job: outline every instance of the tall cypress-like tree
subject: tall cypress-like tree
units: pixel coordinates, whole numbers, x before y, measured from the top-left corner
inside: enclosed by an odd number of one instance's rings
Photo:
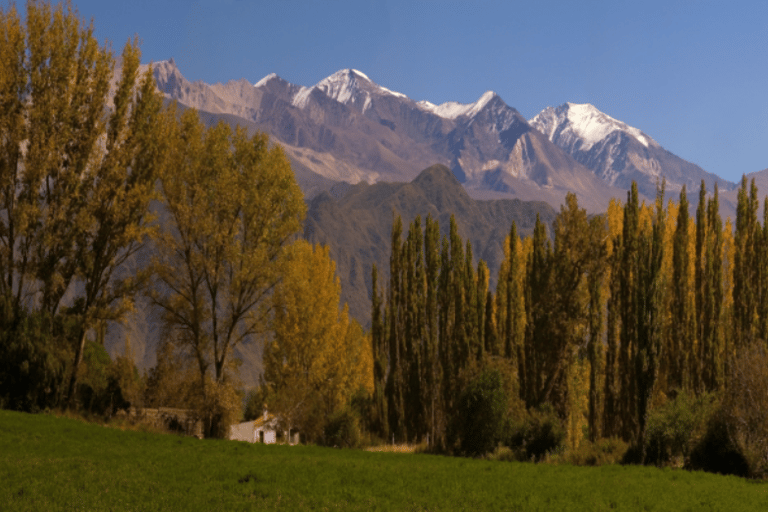
[[[679,210],[677,217],[677,227],[675,232],[673,252],[673,285],[672,320],[673,325],[672,342],[673,351],[670,355],[670,372],[668,384],[671,388],[678,388],[695,389],[695,355],[693,343],[694,327],[692,309],[690,302],[689,276],[690,260],[688,251],[689,241],[689,221],[688,204],[685,185],[680,192]]]
[[[379,293],[378,276],[378,270],[374,262],[372,266],[372,319],[371,334],[374,362],[374,404],[375,416],[373,420],[373,429],[385,440],[389,434],[389,426],[387,414],[387,405],[385,392],[387,369],[387,354],[385,344],[384,319],[382,315],[382,299]]]
[[[609,280],[607,286],[606,309],[606,348],[604,374],[605,378],[603,396],[602,427],[602,435],[606,437],[620,436],[619,411],[619,391],[620,381],[618,377],[620,322],[621,305],[620,285],[620,271],[623,258],[622,251],[623,209],[618,201],[611,201],[607,214],[608,232],[608,243],[611,249],[607,264],[609,271]]]
[[[525,304],[527,320],[524,345],[525,365],[524,377],[525,383],[525,392],[524,399],[528,408],[533,407],[540,404],[543,374],[543,349],[546,345],[546,329],[549,323],[548,311],[545,305],[545,301],[548,290],[548,269],[550,248],[547,243],[546,228],[537,215],[534,231],[532,251],[527,263],[525,290]]]
[[[702,305],[702,327],[703,367],[702,377],[705,392],[720,389],[723,383],[723,363],[722,359],[724,330],[723,325],[723,230],[722,222],[719,212],[719,194],[717,184],[715,184],[714,193],[707,206],[707,230],[703,278]]]
[[[768,340],[768,196],[764,198],[763,221],[763,227],[760,236],[757,253],[758,263],[758,297],[757,312],[760,318],[757,335],[761,340]]]
[[[664,247],[663,240],[665,214],[663,202],[664,194],[664,183],[657,192],[656,212],[651,234],[644,233],[640,242],[636,286],[637,298],[637,334],[636,349],[633,353],[637,395],[636,400],[636,411],[637,417],[635,422],[637,430],[632,437],[641,451],[640,463],[645,461],[645,434],[648,409],[658,372],[659,360],[662,346],[661,321],[663,310],[662,296],[664,283],[661,271]],[[683,206],[681,200],[681,211]]]
[[[489,272],[486,263],[481,259],[478,264],[477,271],[475,298],[476,319],[477,329],[475,347],[473,351],[474,355],[478,361],[482,361],[486,348],[487,341],[486,336],[486,324],[487,296],[489,284]]]
[[[388,307],[389,311],[388,325],[389,371],[386,390],[388,401],[389,429],[392,434],[399,439],[404,439],[406,435],[405,429],[404,378],[404,355],[402,348],[404,333],[404,327],[402,305],[403,284],[402,267],[402,220],[398,215],[393,221],[391,240],[390,273],[390,281]]]
[[[637,348],[637,280],[640,236],[638,194],[636,183],[633,182],[625,205],[620,265],[618,269],[619,275],[618,291],[619,295],[620,335],[618,361],[618,412],[621,436],[625,439],[631,439],[636,431],[636,405],[637,391],[634,358]]]
[[[600,237],[599,242],[594,235],[590,240],[591,254],[588,262],[587,287],[589,296],[588,315],[588,341],[587,348],[590,365],[588,415],[589,437],[593,443],[600,437],[602,418],[601,412],[603,404],[604,392],[600,377],[605,374],[605,350],[603,340],[603,283],[607,261],[607,250],[608,237],[604,236],[605,231],[604,222],[601,218],[597,217],[590,222],[590,231]]]
[[[461,350],[463,363],[465,366],[469,363],[470,359],[475,357],[480,343],[479,333],[478,304],[476,277],[473,262],[474,259],[471,242],[467,240],[466,245],[463,279],[465,306],[464,312],[465,316],[465,338],[464,345]]]
[[[454,384],[459,371],[464,368],[467,362],[467,335],[466,326],[467,320],[466,316],[465,277],[465,258],[463,248],[463,243],[458,233],[458,228],[453,214],[450,223],[450,247],[451,253],[450,268],[451,295],[453,302],[453,326],[451,342],[453,374],[449,378]]]
[[[453,408],[454,384],[453,334],[455,323],[455,317],[451,271],[450,243],[447,237],[443,237],[440,261],[439,292],[438,296],[439,312],[438,320],[439,330],[439,347],[440,367],[439,380],[441,393],[440,397],[439,416],[436,420],[440,434],[439,440],[436,436],[435,441],[444,444],[447,419],[447,412]]]
[[[522,304],[524,298],[520,285],[519,274],[523,271],[520,255],[518,251],[518,237],[516,224],[514,220],[510,229],[508,271],[506,278],[506,324],[504,340],[504,356],[514,362],[524,365],[524,359],[522,350],[523,342],[522,314],[524,310]]]
[[[438,297],[440,270],[440,243],[438,222],[428,215],[425,221],[424,245],[426,301],[425,308],[425,327],[426,331],[422,359],[423,385],[422,390],[424,403],[427,408],[427,420],[430,443],[434,442],[436,438],[436,409],[439,404],[439,363],[438,340],[439,335],[438,326],[439,303]]]
[[[425,426],[426,409],[422,391],[422,371],[421,366],[425,363],[422,359],[422,348],[424,344],[426,294],[422,246],[423,242],[423,237],[421,229],[421,219],[418,215],[411,224],[407,240],[408,297],[407,304],[407,325],[405,342],[408,374],[406,396],[407,396],[406,417],[408,424],[408,431],[411,439],[417,439],[426,435]]]
[[[709,231],[708,218],[706,210],[707,203],[705,182],[702,178],[699,196],[699,202],[697,206],[696,221],[695,262],[695,286],[694,290],[695,300],[695,328],[694,335],[697,342],[697,359],[698,377],[695,388],[698,392],[705,389],[705,364],[706,343],[705,338],[709,334],[704,332],[704,307],[706,290],[707,270],[707,263],[706,259],[708,255],[707,246],[710,242],[707,235]]]
[[[606,306],[607,315],[606,322],[606,346],[604,400],[603,411],[602,434],[607,437],[621,436],[620,413],[620,388],[622,381],[618,375],[620,354],[621,313],[622,309],[620,288],[621,280],[621,263],[623,259],[622,249],[623,245],[621,233],[612,239],[613,249],[611,261],[611,274],[609,286],[609,296]]]
[[[757,215],[758,202],[757,197],[757,189],[753,178],[750,191],[747,190],[747,179],[744,175],[738,194],[736,224],[734,239],[733,292],[732,296],[733,304],[733,330],[732,341],[736,349],[742,347],[752,342],[756,335],[758,327],[754,321],[757,314],[758,277],[757,252],[759,232],[758,228]]]

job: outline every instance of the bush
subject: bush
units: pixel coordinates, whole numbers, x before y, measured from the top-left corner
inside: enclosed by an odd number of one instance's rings
[[[726,417],[721,410],[713,414],[709,422],[704,436],[692,450],[688,467],[690,469],[723,474],[729,474],[746,477],[751,474],[750,465],[738,446],[729,435]]]
[[[362,437],[359,425],[359,419],[355,413],[351,408],[346,407],[331,415],[325,425],[323,440],[326,446],[342,448],[359,448],[362,443]]]
[[[768,355],[764,341],[758,341],[740,350],[732,362],[726,390],[723,401],[723,418],[729,438],[749,464],[751,476],[762,476],[768,473]]]
[[[70,336],[74,328],[59,315],[53,323],[54,336],[51,336],[51,322],[46,314],[38,311],[29,312],[22,310],[14,325],[13,314],[0,297],[0,408],[29,412],[37,412],[58,406],[68,383],[69,365],[73,355],[69,347]]]
[[[231,425],[236,423],[242,418],[242,396],[240,396],[232,383],[227,381],[217,382],[209,378],[205,382],[205,393],[197,395],[193,407],[198,417],[203,423],[203,433],[206,438],[226,438],[229,433]]]
[[[518,460],[526,460],[541,461],[546,456],[561,450],[566,437],[566,433],[559,418],[551,405],[547,403],[536,409],[530,410],[527,416],[521,424],[509,426],[508,446],[518,453]]]
[[[579,448],[567,454],[565,461],[571,464],[581,466],[599,466],[620,463],[628,449],[628,444],[619,438],[604,438],[593,443],[586,441],[582,442]]]
[[[470,381],[461,393],[458,404],[457,416],[458,432],[460,439],[461,452],[471,456],[477,456],[492,451],[502,438],[505,417],[508,399],[503,386],[502,377],[499,371],[494,369],[486,369]]]
[[[685,392],[680,392],[674,399],[656,410],[651,411],[647,423],[645,441],[645,463],[660,466],[671,464],[676,460],[685,460],[690,454],[693,448],[703,436],[706,430],[708,422],[714,411],[717,402],[715,395],[706,394],[696,398]]]

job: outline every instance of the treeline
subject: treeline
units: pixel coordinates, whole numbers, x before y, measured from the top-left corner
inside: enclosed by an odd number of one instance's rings
[[[507,408],[519,416],[528,411],[553,410],[567,428],[569,441],[576,446],[582,437],[594,443],[602,438],[620,438],[635,447],[637,460],[645,458],[647,424],[651,409],[659,409],[680,395],[694,398],[714,393],[721,395],[729,388],[739,354],[768,338],[768,217],[761,226],[757,218],[758,202],[756,185],[743,179],[739,192],[736,226],[720,218],[717,187],[710,197],[702,181],[696,215],[691,219],[686,188],[682,189],[678,202],[665,203],[663,184],[654,204],[640,204],[634,183],[624,205],[612,200],[606,215],[589,218],[570,193],[554,223],[552,237],[538,219],[532,238],[519,239],[514,223],[505,242],[505,258],[500,269],[495,293],[488,289],[488,269],[482,260],[475,267],[471,244],[462,242],[453,219],[447,236],[440,240],[438,223],[427,217],[424,227],[417,216],[404,237],[401,219],[393,221],[389,282],[381,286],[377,269],[373,269],[372,327],[375,384],[373,422],[380,436],[410,441],[428,439],[450,452],[462,447],[460,426],[469,412],[458,407],[463,391],[486,368],[498,369],[512,398]]]

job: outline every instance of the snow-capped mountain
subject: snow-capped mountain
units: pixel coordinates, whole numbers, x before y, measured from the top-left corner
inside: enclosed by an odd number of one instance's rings
[[[581,205],[594,212],[603,211],[611,197],[623,197],[633,178],[647,197],[653,197],[657,178],[666,176],[669,191],[679,190],[683,183],[697,187],[703,176],[709,184],[717,178],[663,150],[650,136],[587,105],[568,104],[546,110],[529,122],[514,108],[506,104],[498,94],[488,90],[472,103],[416,101],[374,82],[367,74],[354,69],[343,69],[309,87],[293,84],[272,73],[254,84],[243,80],[211,85],[186,81],[172,60],[153,65],[159,89],[182,104],[226,118],[230,123],[239,118],[251,128],[266,131],[276,141],[282,144],[298,171],[332,180],[349,182],[410,181],[423,169],[437,163],[447,165],[473,197],[514,197],[530,200],[544,200],[558,208],[568,191],[576,193]]]
[[[642,131],[613,118],[589,104],[566,103],[558,107],[548,107],[529,121],[531,125],[609,184],[624,189],[629,188],[633,180],[637,182],[639,190],[649,197],[653,196],[657,183],[666,178],[666,191],[678,193],[684,184],[690,193],[697,191],[703,178],[710,192],[716,181],[721,190],[731,189],[734,185],[670,153]]]
[[[315,91],[319,91],[335,101],[346,105],[355,104],[364,112],[370,107],[374,96],[384,94],[403,99],[408,99],[404,94],[392,91],[373,82],[363,73],[354,69],[344,69],[322,80],[313,87],[301,87],[292,100],[292,104],[297,107],[302,108],[306,106],[310,95]]]

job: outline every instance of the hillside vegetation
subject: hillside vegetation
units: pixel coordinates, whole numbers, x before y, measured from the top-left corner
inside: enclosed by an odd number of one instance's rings
[[[732,510],[765,510],[768,505],[766,486],[734,477],[642,467],[608,466],[597,468],[498,462],[427,455],[380,453],[302,446],[252,445],[240,442],[200,440],[169,435],[117,430],[64,418],[0,411],[0,503],[4,509],[17,511],[48,510],[501,510]]]

